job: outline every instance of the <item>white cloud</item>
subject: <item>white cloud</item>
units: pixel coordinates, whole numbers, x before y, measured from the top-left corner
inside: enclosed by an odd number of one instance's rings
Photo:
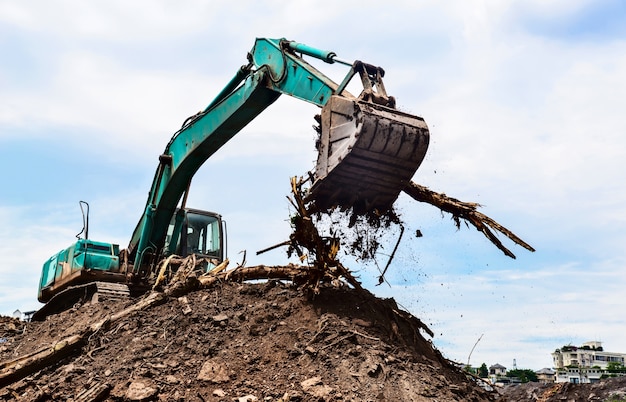
[[[235,6],[230,2],[194,2],[184,6],[168,1],[146,2],[137,1],[131,4],[121,1],[96,1],[88,4],[69,0],[57,0],[55,1],[35,1],[28,4],[8,2],[2,2],[0,10],[1,19],[22,29],[39,34],[53,35],[65,38],[81,37],[100,40],[129,41],[135,42],[161,40],[165,38],[180,37],[199,32],[212,25],[216,25],[217,16],[221,14],[227,6]]]
[[[36,299],[38,284],[42,265],[52,254],[69,245],[80,227],[70,229],[62,210],[66,206],[61,206],[57,209],[49,206],[41,206],[46,215],[41,215],[32,208],[22,207],[0,207],[0,217],[3,223],[0,229],[0,314],[8,315],[18,308],[24,311],[40,308]],[[39,221],[32,221],[32,216],[36,216]]]

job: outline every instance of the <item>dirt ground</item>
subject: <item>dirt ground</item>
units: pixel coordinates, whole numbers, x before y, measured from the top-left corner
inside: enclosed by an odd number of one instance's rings
[[[626,401],[626,378],[609,379],[596,384],[575,384],[546,385],[531,383],[508,387],[497,391],[485,389],[484,384],[463,372],[434,348],[418,319],[400,310],[392,299],[383,299],[345,287],[324,286],[318,295],[278,281],[250,284],[222,283],[210,289],[198,290],[129,316],[93,334],[80,350],[52,365],[0,389],[0,400],[13,401],[373,401],[507,401],[529,402]],[[0,317],[0,370],[16,358],[51,345],[137,302],[129,300],[81,305],[41,322],[26,323],[10,317]]]
[[[590,402],[621,402],[626,401],[626,377],[621,377],[617,378],[609,378],[593,384],[574,384],[570,383],[550,384],[529,383],[509,386],[502,390],[504,397],[507,401],[532,402],[577,402],[581,401]]]
[[[498,395],[484,390],[471,378],[442,356],[424,336],[418,319],[400,310],[392,299],[378,299],[366,292],[360,292],[344,287],[322,287],[318,296],[278,281],[252,284],[222,284],[167,301],[146,311],[139,311],[110,327],[93,334],[79,352],[1,389],[0,400],[148,401],[494,401]],[[40,322],[25,323],[4,316],[0,321],[0,361],[6,362],[79,332],[90,324],[135,302],[84,304]]]

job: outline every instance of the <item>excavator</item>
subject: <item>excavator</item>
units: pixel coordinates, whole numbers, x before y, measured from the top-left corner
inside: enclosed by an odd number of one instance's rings
[[[248,63],[242,67],[205,109],[186,119],[181,127],[172,137],[161,154],[144,210],[126,249],[120,250],[119,245],[88,239],[88,230],[75,243],[54,255],[43,264],[37,299],[46,304],[32,316],[35,321],[68,308],[80,300],[102,297],[116,298],[145,292],[157,269],[158,262],[170,255],[186,256],[194,253],[213,266],[224,260],[226,244],[225,228],[220,214],[186,207],[186,202],[192,178],[203,163],[283,94],[314,104],[322,110],[315,116],[319,137],[316,143],[318,157],[316,165],[309,175],[312,183],[306,197],[316,210],[323,211],[335,208],[352,209],[357,213],[388,210],[408,183],[423,160],[429,144],[429,129],[422,118],[398,111],[394,97],[388,95],[383,82],[385,72],[382,68],[359,61],[349,62],[339,59],[335,52],[323,50],[285,39],[257,38],[252,49],[247,55]],[[318,59],[326,63],[344,65],[348,71],[341,82],[336,83],[309,63],[307,58]],[[348,92],[347,86],[358,74],[363,88],[358,97]]]

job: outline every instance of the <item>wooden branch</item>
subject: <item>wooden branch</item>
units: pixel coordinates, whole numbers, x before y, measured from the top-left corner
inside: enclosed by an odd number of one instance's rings
[[[337,278],[335,271],[345,278],[346,281],[356,289],[362,291],[364,290],[361,285],[351,273],[338,261],[337,256],[339,249],[339,239],[330,239],[330,242],[324,240],[320,235],[309,213],[303,194],[302,186],[303,182],[294,177],[291,179],[292,191],[297,209],[297,214],[292,220],[294,223],[294,231],[290,239],[292,245],[302,258],[301,246],[305,248],[314,254],[315,259],[314,264],[319,270],[325,274],[329,274]]]
[[[55,343],[50,346],[20,357],[11,361],[3,362],[0,367],[3,367],[0,371],[0,387],[4,387],[56,362],[72,354],[79,349],[80,349],[87,338],[81,335],[72,335],[61,340]]]
[[[279,279],[295,281],[302,280],[311,274],[311,268],[294,265],[274,267],[262,265],[248,267],[239,267],[230,271],[226,271],[218,272],[212,275],[204,275],[198,278],[202,287],[209,287],[220,281],[233,281],[238,282],[247,280],[270,279]]]
[[[400,233],[398,238],[387,263],[385,267],[382,271],[380,276],[378,277],[379,281],[378,285],[382,284],[385,280],[384,276],[392,261],[394,257],[400,243],[405,230],[403,225],[400,225]]]
[[[275,249],[283,246],[287,246],[291,244],[291,241],[289,240],[282,242],[258,251],[257,250],[256,255],[259,255],[264,253]]]
[[[437,193],[424,186],[411,182],[402,190],[417,201],[428,203],[440,209],[453,215],[457,228],[460,228],[460,219],[463,219],[476,227],[480,231],[497,247],[506,255],[512,258],[516,258],[514,254],[504,246],[491,230],[492,229],[505,235],[514,242],[528,250],[534,253],[535,249],[517,236],[512,232],[489,217],[476,210],[481,204],[461,201],[441,193]]]

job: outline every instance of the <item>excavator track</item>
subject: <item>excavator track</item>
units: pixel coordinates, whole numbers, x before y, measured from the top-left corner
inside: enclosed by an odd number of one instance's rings
[[[125,284],[119,283],[95,282],[94,284],[96,288],[96,292],[92,295],[91,300],[93,303],[106,300],[122,300],[130,298],[130,291],[129,287]]]
[[[95,303],[105,301],[121,300],[130,298],[131,292],[129,286],[123,283],[107,282],[98,281],[69,287],[57,294],[47,302],[44,306],[34,313],[30,320],[35,321],[43,321],[47,316],[55,314],[70,308],[78,303],[89,301]]]
[[[324,210],[336,207],[347,209],[353,207],[357,214],[376,210],[384,212],[390,209],[402,190],[409,182],[424,158],[429,144],[429,133],[427,125],[422,118],[404,113],[394,109],[368,102],[333,96],[322,110],[321,121],[321,134],[318,158],[314,181],[307,197],[307,201],[314,200],[318,210]]]

